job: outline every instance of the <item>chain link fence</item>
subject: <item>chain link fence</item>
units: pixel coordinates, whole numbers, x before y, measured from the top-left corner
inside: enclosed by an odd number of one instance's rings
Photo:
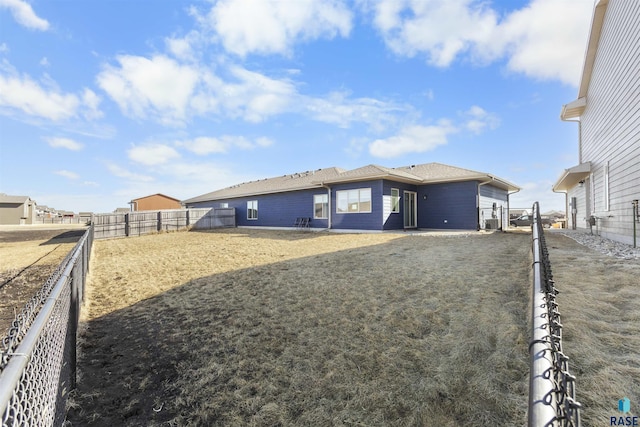
[[[76,338],[80,309],[84,296],[84,289],[93,240],[93,227],[90,227],[72,250],[36,294],[25,306],[13,322],[6,337],[0,342],[0,419],[2,427],[25,426],[58,426],[64,424],[65,406],[69,391],[75,387],[76,349]]]
[[[555,287],[538,202],[531,208],[534,219],[532,227],[533,277],[532,312],[532,339],[529,346],[530,358],[529,414],[528,419],[528,427],[580,427],[580,406],[575,397],[575,377],[569,373],[568,358],[564,353],[562,347],[562,326],[556,298],[559,292]]]

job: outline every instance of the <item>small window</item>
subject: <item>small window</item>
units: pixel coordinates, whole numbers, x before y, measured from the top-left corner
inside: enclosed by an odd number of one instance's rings
[[[328,219],[328,194],[322,194],[320,195],[314,195],[314,219]]]
[[[257,220],[258,218],[258,203],[257,199],[252,201],[248,201],[247,204],[247,219],[250,220]]]
[[[336,192],[337,204],[337,213],[370,213],[372,208],[371,197],[371,188],[365,188],[363,189],[355,189]]]
[[[391,190],[391,212],[394,213],[399,213],[400,211],[400,196],[399,189],[393,188]]]
[[[220,206],[218,207],[223,208],[228,208],[229,206],[228,207],[228,202],[223,202],[219,204]]]

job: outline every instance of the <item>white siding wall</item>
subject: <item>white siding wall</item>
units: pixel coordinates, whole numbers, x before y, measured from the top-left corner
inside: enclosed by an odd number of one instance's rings
[[[632,235],[632,199],[640,199],[640,0],[611,0],[608,4],[590,83],[587,93],[587,105],[582,118],[582,133],[581,162],[590,161],[592,165],[593,197],[591,203],[593,214],[600,218],[601,235],[631,243]],[[606,211],[605,190],[605,168],[608,164],[609,171],[609,209]],[[582,189],[576,188],[570,192],[569,198],[575,192],[580,193]],[[577,225],[580,226],[582,216],[578,213]]]
[[[496,188],[490,185],[483,185],[479,187],[479,200],[478,204],[480,209],[480,226],[483,230],[485,227],[485,220],[492,218],[492,207],[495,202],[497,209],[496,214],[500,220],[500,225],[504,227],[508,220],[507,192]],[[500,218],[501,212],[503,218]]]
[[[586,199],[586,192],[589,191],[587,182],[583,187],[577,186],[572,189],[568,192],[568,202],[571,203],[571,198],[576,196],[576,205],[577,209],[576,216],[576,228],[581,229],[588,229],[587,219],[590,217],[590,213],[587,212]],[[568,214],[568,228],[573,228],[571,207],[569,207]]]

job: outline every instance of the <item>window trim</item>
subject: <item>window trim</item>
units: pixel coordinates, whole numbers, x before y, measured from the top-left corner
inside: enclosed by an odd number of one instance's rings
[[[400,213],[400,190],[397,188],[391,188],[390,192],[391,196],[391,213]],[[394,195],[394,190],[396,193],[395,197]],[[395,201],[395,207],[394,204],[394,199]]]
[[[341,190],[336,190],[336,214],[349,214],[372,213],[373,206],[372,194],[371,187],[367,187],[363,188],[356,188]],[[368,192],[368,198],[369,210],[361,210],[361,204],[364,203],[360,192]],[[346,210],[342,211],[340,209],[340,195],[345,195],[347,204],[346,206]],[[349,193],[358,191],[358,198],[357,202],[349,199]],[[353,204],[357,204],[357,210],[350,210],[355,205]]]
[[[325,193],[321,194],[313,194],[313,210],[314,214],[313,219],[322,219],[324,220],[329,218],[329,199],[328,194]],[[322,216],[317,216],[317,210],[316,206],[319,204],[322,204]],[[316,201],[320,197],[325,199],[321,202]]]
[[[258,200],[251,200],[247,201],[247,220],[257,220],[258,218]],[[255,211],[255,217],[251,217],[250,214],[253,211]]]

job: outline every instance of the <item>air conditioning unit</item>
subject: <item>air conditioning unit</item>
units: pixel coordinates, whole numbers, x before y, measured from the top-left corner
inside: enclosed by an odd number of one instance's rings
[[[492,218],[490,219],[486,219],[485,222],[485,229],[488,229],[497,230],[499,226],[499,220],[496,218]]]

